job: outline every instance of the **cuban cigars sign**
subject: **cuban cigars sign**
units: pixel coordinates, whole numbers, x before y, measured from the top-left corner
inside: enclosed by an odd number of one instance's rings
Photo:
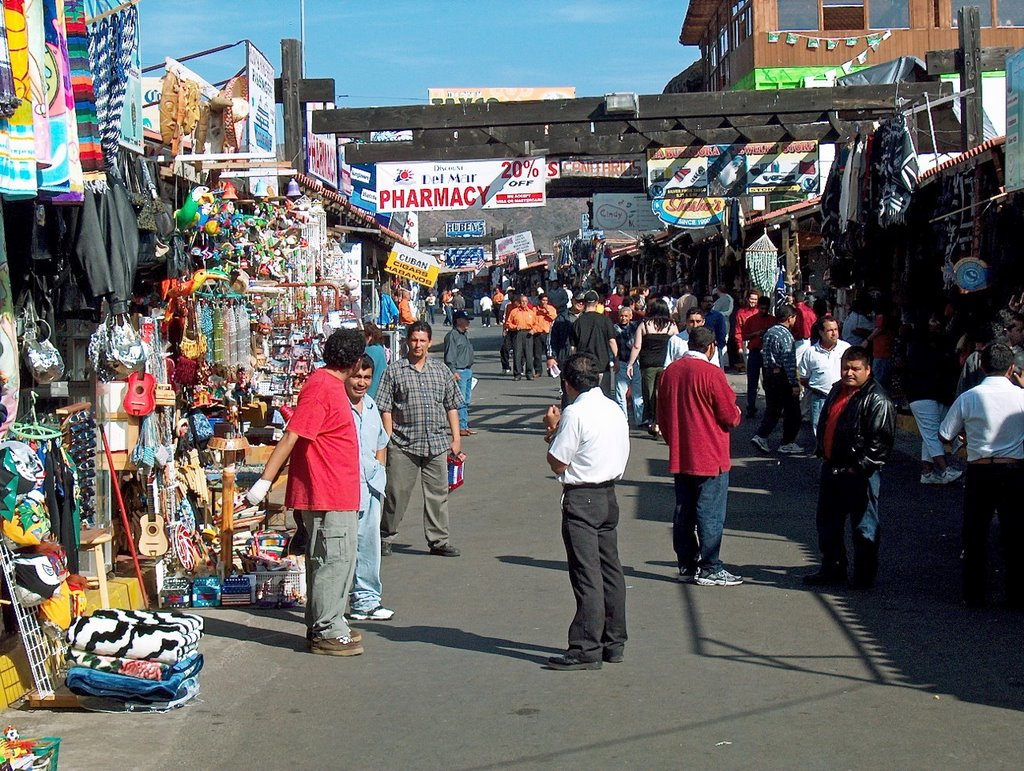
[[[400,244],[395,244],[389,254],[385,267],[385,271],[398,277],[430,287],[435,286],[440,270],[440,266],[435,258],[429,255]]]
[[[543,158],[451,162],[377,163],[376,174],[377,208],[380,213],[411,211],[438,211],[472,209],[501,209],[544,206],[546,202],[546,164]]]

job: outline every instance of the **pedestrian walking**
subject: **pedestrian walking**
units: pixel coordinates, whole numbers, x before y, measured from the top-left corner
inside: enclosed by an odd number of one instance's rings
[[[444,315],[444,326],[451,326],[453,310],[452,306],[453,292],[449,289],[445,289],[441,295],[442,310]]]
[[[389,437],[385,431],[378,407],[367,391],[373,379],[375,361],[366,354],[345,382],[345,388],[351,407],[359,439],[360,455],[360,505],[358,517],[356,565],[350,599],[349,619],[356,621],[387,621],[394,617],[394,611],[382,605],[382,584],[380,576],[381,549],[380,528],[382,501],[386,487],[386,459]]]
[[[628,420],[629,414],[627,399],[631,394],[634,425],[639,427],[643,422],[644,403],[641,372],[639,367],[634,367],[629,374],[629,362],[639,322],[633,320],[633,308],[624,304],[618,311],[617,336],[617,355],[616,400]]]
[[[364,334],[358,330],[345,329],[334,332],[326,341],[323,352],[324,367],[313,372],[305,382],[283,436],[266,463],[261,477],[245,495],[250,504],[257,505],[265,498],[279,472],[290,459],[285,505],[299,514],[309,538],[306,565],[307,596],[305,616],[310,653],[337,656],[354,656],[364,653],[360,633],[351,630],[345,618],[345,608],[352,585],[356,563],[360,498],[360,461],[359,440],[345,385],[354,368],[361,363],[365,346]]]
[[[979,607],[985,604],[987,584],[987,554],[988,536],[993,515],[998,514],[1004,559],[1006,602],[1010,607],[1024,607],[1024,572],[1020,563],[1024,549],[1024,530],[1020,518],[1020,492],[1024,484],[1024,391],[1012,381],[1015,364],[1013,351],[1008,345],[993,342],[981,351],[981,365],[985,378],[980,384],[966,391],[957,398],[941,423],[940,436],[949,445],[962,434],[966,436],[967,462],[962,531],[963,560],[962,565],[963,600],[968,606]]]
[[[503,322],[504,316],[506,309],[506,297],[499,285],[495,290],[492,296],[492,310],[494,317],[495,324],[500,326]]]
[[[601,382],[602,390],[607,397],[612,393],[611,381],[612,377],[610,367],[614,365],[617,358],[617,347],[615,326],[607,315],[598,311],[600,296],[595,290],[588,290],[584,295],[584,312],[577,320],[573,326],[571,341],[574,353],[587,353],[594,357],[603,371]]]
[[[839,339],[839,324],[834,318],[826,317],[819,324],[819,341],[805,349],[798,362],[798,369],[801,385],[809,391],[809,416],[813,435],[817,437],[818,424],[823,406],[832,388],[841,378],[841,357],[850,347],[849,343]]]
[[[767,440],[782,416],[783,421],[783,434],[779,452],[786,454],[800,454],[804,449],[796,442],[802,421],[799,398],[800,391],[795,352],[795,342],[791,330],[797,320],[797,313],[793,306],[786,304],[777,309],[777,323],[763,334],[761,355],[763,363],[766,410],[759,428],[750,442],[765,453],[771,451]]]
[[[747,417],[757,416],[756,400],[762,372],[762,338],[765,332],[775,324],[775,318],[770,314],[771,300],[766,297],[760,297],[752,291],[748,296],[748,307],[737,312],[736,336],[738,344],[745,353],[747,381]],[[751,300],[755,303],[754,313],[748,313]]]
[[[720,556],[726,513],[731,462],[729,432],[741,422],[741,412],[736,403],[736,396],[716,360],[715,332],[706,327],[698,327],[690,333],[688,350],[682,358],[670,364],[661,375],[658,404],[658,422],[669,449],[669,470],[674,476],[676,502],[673,519],[673,546],[676,554],[679,582],[708,586],[733,586],[742,583],[742,578],[731,573],[723,565]]]
[[[468,412],[471,401],[473,375],[474,349],[468,335],[470,320],[465,311],[455,311],[453,315],[454,329],[448,332],[444,340],[443,353],[444,362],[452,373],[462,394],[462,403],[458,410],[460,435],[465,436],[474,435],[479,432],[469,427]]]
[[[529,305],[529,297],[524,293],[517,298],[516,307],[511,307],[506,318],[504,328],[504,334],[510,339],[513,352],[513,369],[515,381],[524,377],[530,378],[530,370],[533,366],[533,328],[536,322],[534,310]],[[533,379],[539,378],[539,372],[533,371]]]
[[[433,331],[427,322],[418,322],[409,328],[407,356],[390,364],[381,382],[377,402],[385,429],[393,439],[387,458],[388,479],[381,524],[382,556],[390,555],[414,487],[419,481],[424,499],[423,518],[425,537],[432,555],[457,557],[461,552],[450,543],[447,459],[449,454],[459,457],[461,450],[458,410],[463,400],[450,370],[428,355]]]
[[[427,295],[425,300],[429,321],[433,325],[435,322],[435,315],[437,303],[437,296],[435,291],[432,288]]]
[[[686,314],[685,325],[678,333],[669,339],[664,365],[666,367],[671,363],[680,359],[689,351],[689,336],[696,329],[705,326],[705,316],[702,310],[694,307],[689,309]],[[716,348],[713,363],[722,367],[721,353],[716,340]]]
[[[488,294],[484,293],[480,296],[479,303],[482,326],[486,327],[490,327],[492,322],[494,304],[492,299]]]
[[[599,384],[605,369],[592,355],[577,353],[566,359],[562,380],[570,402],[562,413],[557,406],[550,406],[544,418],[548,447],[547,462],[562,484],[562,535],[567,557],[569,577],[576,602],[576,612],[568,631],[568,649],[564,655],[548,658],[547,667],[558,670],[599,670],[604,662],[622,662],[627,639],[625,607],[625,582],[617,548],[618,507],[614,485],[624,472],[629,454],[628,423],[618,406],[601,392]]]
[[[870,356],[864,347],[852,346],[842,356],[842,378],[832,389],[823,407],[817,433],[817,455],[822,458],[816,520],[822,563],[818,572],[804,577],[803,582],[811,586],[845,585],[848,580],[844,525],[849,518],[852,533],[854,565],[852,586],[863,589],[873,586],[877,572],[881,530],[879,509],[880,471],[892,451],[895,437],[895,407],[883,388],[872,378]]]
[[[558,314],[557,310],[549,301],[548,294],[541,294],[538,299],[538,303],[534,310],[534,325],[532,329],[533,341],[533,369],[537,379],[543,374],[546,361],[552,357],[552,353],[550,339],[552,326]]]
[[[646,427],[650,436],[656,436],[658,432],[656,404],[658,380],[663,370],[669,339],[679,332],[677,325],[671,320],[669,306],[664,300],[659,299],[649,303],[647,316],[637,329],[627,368],[627,376],[632,378],[635,367],[640,368],[644,405],[644,419],[640,427]]]

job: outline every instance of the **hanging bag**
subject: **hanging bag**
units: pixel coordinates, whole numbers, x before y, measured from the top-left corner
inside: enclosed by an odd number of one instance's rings
[[[22,309],[22,326],[23,330],[22,349],[23,359],[37,385],[43,385],[58,381],[64,375],[64,362],[60,353],[51,341],[52,331],[48,323],[38,318],[31,294],[27,294],[27,298]],[[39,328],[40,323],[46,326],[46,335],[40,338]]]

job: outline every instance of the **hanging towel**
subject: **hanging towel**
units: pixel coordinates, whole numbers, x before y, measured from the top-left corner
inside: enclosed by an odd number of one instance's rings
[[[25,12],[25,0],[3,0],[4,16],[7,34],[15,92],[22,101],[11,116],[0,121],[0,193],[9,199],[32,198],[37,194],[36,182],[35,149],[29,69],[29,43]]]
[[[89,55],[89,41],[85,17],[84,0],[65,0],[65,24],[70,65],[71,80],[79,147],[79,156],[84,174],[98,174],[104,171],[102,150],[99,141],[98,121],[94,88],[94,81]]]
[[[9,118],[15,111],[21,100],[16,95],[7,36],[6,23],[1,13],[0,16],[0,117]]]
[[[64,0],[42,0],[44,10],[47,62],[52,71],[46,81],[48,110],[47,117],[49,137],[49,166],[39,168],[38,184],[41,192],[53,195],[69,196],[60,198],[63,203],[81,202],[84,186],[76,127],[75,108],[71,80],[71,69],[65,33]],[[36,141],[38,150],[40,139],[37,133]]]
[[[44,25],[44,0],[24,0],[26,27],[28,38],[28,68],[29,84],[33,106],[33,137],[35,144],[35,158],[38,166],[50,166],[51,147],[50,130],[48,115],[48,95],[45,81],[47,77],[46,40]]]
[[[879,224],[884,227],[903,223],[913,195],[917,188],[919,168],[916,151],[907,124],[905,116],[901,115],[896,118],[883,123],[876,133],[876,138],[879,155],[879,172],[882,180],[878,212]]]

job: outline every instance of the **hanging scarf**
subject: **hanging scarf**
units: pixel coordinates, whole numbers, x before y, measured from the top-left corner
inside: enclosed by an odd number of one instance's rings
[[[76,129],[75,103],[72,90],[70,61],[65,33],[64,0],[43,0],[48,68],[52,69],[51,76],[46,81],[50,145],[49,150],[50,166],[39,169],[39,186],[41,191],[61,195],[61,201],[67,203],[83,201],[84,182],[81,164],[79,160],[79,145]],[[40,139],[37,134],[37,148]]]
[[[8,44],[6,24],[1,13],[0,15],[0,117],[7,118],[12,116],[20,102],[15,91],[14,79],[11,67],[11,59]]]
[[[79,146],[79,156],[83,172],[87,174],[100,174],[104,171],[102,150],[100,146],[93,75],[90,63],[89,40],[85,19],[84,0],[65,0],[65,22],[74,108]]]
[[[26,25],[25,0],[3,0],[4,18],[6,28],[16,95],[22,100],[12,116],[0,122],[0,191],[5,197],[13,199],[36,197],[35,143],[33,133],[33,118],[29,69],[29,37]]]
[[[44,15],[43,0],[24,0],[26,27],[28,35],[28,73],[33,105],[33,135],[37,168],[49,166],[51,161],[51,147],[46,81],[46,40],[44,28]]]
[[[115,168],[121,137],[122,112],[127,89],[128,71],[137,46],[138,10],[136,6],[130,6],[124,10],[101,19],[90,27],[89,34],[89,53],[93,68],[94,84],[99,132],[104,162],[107,168]]]

